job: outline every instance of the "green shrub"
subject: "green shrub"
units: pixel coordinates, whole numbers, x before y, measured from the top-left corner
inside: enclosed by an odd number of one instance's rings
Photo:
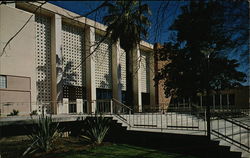
[[[31,116],[36,115],[38,115],[37,110],[33,110],[30,114]]]
[[[8,116],[17,116],[19,113],[19,111],[14,109],[13,110]]]
[[[32,143],[30,145],[23,154],[24,155],[35,152],[35,151],[39,150],[45,152],[49,151],[52,148],[53,144],[54,141],[59,131],[58,132],[58,128],[59,124],[52,124],[52,118],[51,116],[47,116],[41,115],[38,119],[35,125],[35,123],[34,122],[34,126],[29,137],[30,138]]]
[[[86,120],[86,129],[82,129],[85,131],[85,135],[81,136],[86,140],[95,144],[101,144],[109,129],[110,129],[110,125],[111,121],[109,118],[106,118],[101,115],[95,115],[95,117],[92,117]]]

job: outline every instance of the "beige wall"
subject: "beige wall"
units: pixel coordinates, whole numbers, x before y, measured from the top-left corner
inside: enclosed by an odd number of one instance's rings
[[[13,110],[13,109],[18,110],[20,115],[26,115],[30,113],[30,107],[31,103],[29,102],[30,100],[30,92],[24,91],[14,91],[4,90],[0,90],[0,95],[2,96],[1,107],[0,106],[1,111],[1,115],[6,115],[10,114]]]
[[[10,90],[17,90],[30,91],[31,86],[30,83],[30,78],[26,77],[14,76],[7,76],[7,89]]]
[[[30,100],[31,101],[30,82],[30,78],[26,77],[16,76],[6,76],[7,84],[7,88],[0,88],[0,94],[1,100],[0,105],[1,115],[6,115],[10,114],[13,110],[14,109],[19,111],[21,115],[24,114],[29,114],[31,109],[30,110],[31,106]]]
[[[22,76],[29,77],[30,81],[23,78],[11,77],[7,79],[9,81],[7,86],[11,89],[14,90],[31,91],[31,95],[30,92],[1,91],[0,95],[0,102],[7,101],[11,101],[10,99],[15,102],[25,102],[28,100],[34,102],[36,101],[36,80],[35,45],[35,30],[34,15],[24,28],[10,43],[6,48],[6,50],[0,58],[0,75],[7,75]],[[27,20],[32,14],[15,8],[4,5],[0,5],[0,10],[0,53],[2,53],[2,50],[5,44],[24,24]],[[25,108],[27,111],[28,109],[26,106]]]

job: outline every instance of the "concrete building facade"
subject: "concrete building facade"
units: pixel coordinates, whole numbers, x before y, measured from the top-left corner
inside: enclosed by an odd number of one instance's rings
[[[17,110],[24,115],[34,111],[58,114],[63,113],[71,113],[94,112],[97,100],[109,99],[113,98],[123,103],[126,89],[126,53],[120,47],[119,42],[114,44],[108,39],[102,41],[103,35],[105,34],[106,26],[84,17],[78,18],[73,18],[79,15],[49,3],[48,2],[41,7],[39,3],[35,2],[16,2],[15,4],[7,5],[0,5],[0,48],[1,52],[0,61],[0,93],[1,115],[8,115],[13,109]],[[155,74],[154,69],[154,58],[153,45],[143,41],[134,50],[134,55],[131,59],[134,64],[133,92],[137,109],[141,111],[144,105],[155,105],[156,100],[154,83],[153,79]],[[8,42],[18,31],[19,33],[8,44]],[[6,44],[8,46],[2,51]],[[23,27],[27,20],[27,24]],[[98,48],[97,43],[100,43]]]

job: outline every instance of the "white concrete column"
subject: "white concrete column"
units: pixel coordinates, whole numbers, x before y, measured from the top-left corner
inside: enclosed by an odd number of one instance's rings
[[[69,109],[68,111],[69,105],[68,106],[69,102],[69,99],[67,98],[63,98],[61,103],[58,104],[58,114],[68,114],[68,113]]]
[[[132,62],[133,68],[133,90],[134,102],[135,110],[139,112],[143,111],[142,110],[142,104],[141,87],[141,69],[140,56],[140,52],[138,44],[137,47],[133,50],[132,55],[132,60],[133,64]]]
[[[156,103],[155,90],[155,83],[154,79],[155,75],[155,68],[154,70],[155,63],[154,56],[153,52],[150,52],[149,59],[149,81],[150,79],[149,84],[150,100],[150,105],[154,107],[155,107]]]
[[[227,104],[228,110],[230,106],[229,99],[229,94],[226,94],[227,98]]]
[[[61,16],[57,14],[54,14],[53,18],[51,20],[51,90],[52,112],[55,114],[57,114],[59,110],[58,111],[58,106],[57,102],[62,102],[62,91],[63,93],[62,85],[62,63],[61,44],[61,33],[62,23]]]
[[[76,99],[76,104],[77,108],[76,106],[77,112],[78,113],[83,113],[83,99]]]
[[[220,109],[222,109],[222,96],[223,95],[219,94],[220,100]]]
[[[85,44],[86,60],[86,87],[87,99],[89,107],[87,108],[89,109],[88,113],[94,113],[96,108],[95,106],[96,94],[95,74],[95,65],[94,54],[91,55],[95,48],[94,46],[95,42],[95,28],[89,26],[85,26]]]
[[[213,107],[215,110],[215,95],[212,95],[213,99]]]
[[[68,114],[69,112],[69,99],[67,98],[63,98],[63,100],[62,104],[60,104],[59,105],[59,113]],[[63,106],[60,107],[60,105],[61,105]]]
[[[188,102],[188,106],[190,109],[191,105],[191,100],[189,96]]]
[[[112,45],[112,90],[113,98],[121,102],[122,102],[122,96],[121,74],[121,65],[120,61],[121,53],[121,49],[118,41]]]
[[[200,101],[201,109],[203,105],[201,104],[203,103],[202,98],[202,94],[200,97]]]

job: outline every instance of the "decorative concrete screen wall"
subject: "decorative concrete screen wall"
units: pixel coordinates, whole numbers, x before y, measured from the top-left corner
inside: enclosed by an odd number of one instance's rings
[[[141,92],[145,93],[149,93],[150,82],[149,77],[149,54],[145,52],[141,51],[141,67],[140,65],[141,71]]]
[[[51,21],[49,17],[38,15],[35,16],[36,30],[36,59],[37,79],[37,101],[44,104],[39,104],[38,111],[41,111],[42,105],[46,105],[45,102],[48,103],[51,99],[51,90],[50,92],[51,86],[51,77],[50,79],[51,73],[51,67],[50,69],[51,63],[50,55],[51,49]],[[45,108],[45,109],[48,113],[50,112],[50,108],[43,107]]]
[[[83,64],[82,61],[85,54],[83,46],[84,34],[84,30],[81,28],[63,23],[62,26],[62,35],[61,33],[62,45],[63,65],[63,75],[64,85],[82,86],[85,87],[85,61]]]
[[[121,70],[121,78],[122,90],[125,91],[126,91],[126,52],[122,49],[121,48],[121,52],[120,56],[121,54],[120,58]]]
[[[112,65],[112,49],[111,44],[109,40],[104,40],[99,46],[99,47],[95,53],[95,72],[96,88],[105,89],[112,89],[112,69],[111,71]],[[97,43],[102,40],[102,36],[96,34],[95,39]]]

